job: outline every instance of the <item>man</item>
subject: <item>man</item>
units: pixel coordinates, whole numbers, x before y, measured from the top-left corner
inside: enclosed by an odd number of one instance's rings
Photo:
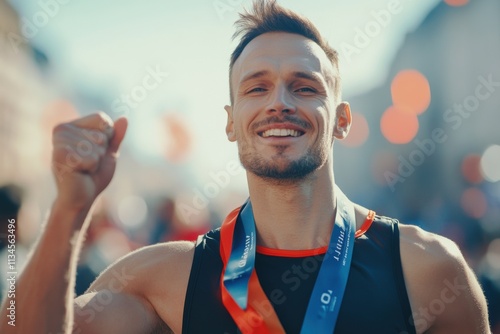
[[[485,299],[476,279],[455,244],[446,239],[374,214],[371,210],[350,203],[335,185],[333,169],[333,142],[347,136],[351,123],[349,104],[341,102],[337,56],[309,21],[279,6],[273,1],[255,3],[253,13],[244,13],[238,23],[243,37],[232,55],[230,72],[231,106],[226,106],[228,139],[237,143],[241,161],[247,172],[250,200],[227,217],[222,228],[199,238],[198,243],[178,242],[159,244],[139,250],[120,260],[101,274],[84,295],[73,300],[74,266],[87,224],[85,219],[95,198],[107,187],[114,173],[119,146],[126,132],[127,120],[119,119],[114,123],[104,114],[95,114],[57,127],[54,131],[54,161],[58,194],[44,232],[17,286],[17,325],[21,333],[57,333],[72,329],[76,333],[422,333],[489,333]],[[65,160],[70,151],[86,140],[92,142],[93,150],[72,170],[65,169]],[[2,334],[10,329],[4,321],[0,326]],[[2,320],[7,315],[3,305]]]

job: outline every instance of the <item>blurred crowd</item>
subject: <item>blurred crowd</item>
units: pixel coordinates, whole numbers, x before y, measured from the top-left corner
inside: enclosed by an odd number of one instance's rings
[[[500,333],[500,172],[500,130],[500,89],[494,84],[500,81],[500,22],[498,18],[500,3],[495,0],[472,2],[460,10],[452,11],[443,3],[435,7],[420,26],[406,38],[394,59],[385,82],[375,89],[356,96],[346,96],[353,108],[355,121],[348,141],[335,145],[336,181],[351,199],[377,212],[446,236],[458,244],[468,262],[478,277],[487,298],[493,333]],[[113,183],[93,207],[90,226],[79,261],[75,294],[82,294],[101,271],[119,258],[138,248],[166,241],[196,240],[198,235],[219,226],[227,213],[245,200],[247,191],[234,183],[244,178],[244,173],[228,167],[232,162],[222,162],[219,171],[206,171],[204,180],[195,177],[189,165],[189,151],[196,141],[176,113],[157,119],[172,136],[161,162],[142,159],[140,150],[124,148]],[[5,0],[0,0],[0,298],[5,292],[6,277],[8,220],[16,219],[16,268],[21,271],[31,247],[38,237],[56,194],[50,169],[51,129],[55,124],[88,114],[87,110],[110,109],[110,98],[93,91],[73,91],[51,69],[50,58],[22,34],[19,16]],[[412,122],[402,122],[394,112],[400,100],[395,94],[399,90],[421,98],[425,106],[409,118]],[[491,96],[473,108],[474,94],[481,83]],[[447,140],[429,142],[438,127],[443,132]],[[463,104],[472,114],[452,113],[457,104]],[[410,79],[409,86],[398,86],[405,75]],[[484,80],[494,81],[490,86],[484,86]]]

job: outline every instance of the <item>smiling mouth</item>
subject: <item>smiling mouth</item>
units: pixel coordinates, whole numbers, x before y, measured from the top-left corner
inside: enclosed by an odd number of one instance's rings
[[[264,138],[273,137],[298,137],[303,136],[304,132],[298,130],[290,129],[281,129],[273,128],[275,129],[271,129],[261,132],[259,132],[258,135]]]

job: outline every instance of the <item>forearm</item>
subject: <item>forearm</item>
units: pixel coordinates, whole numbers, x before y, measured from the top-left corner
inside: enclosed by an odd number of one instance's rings
[[[25,268],[16,283],[16,294],[15,298],[16,312],[16,327],[7,324],[7,305],[10,301],[6,299],[3,304],[0,313],[1,320],[0,333],[66,333],[72,324],[75,272],[76,264],[82,241],[81,231],[85,229],[84,221],[89,209],[78,211],[69,211],[56,201],[41,237],[38,241]]]
[[[0,333],[67,333],[73,324],[73,293],[76,267],[83,236],[88,224],[85,220],[92,204],[100,193],[106,188],[114,175],[119,146],[125,135],[128,124],[126,118],[120,118],[114,123],[109,116],[101,112],[77,119],[71,122],[60,124],[53,129],[53,140],[52,165],[59,196],[53,206],[50,216],[40,239],[37,243],[25,269],[16,282],[16,327],[10,326],[7,321],[7,302],[12,302],[7,298],[0,310]],[[82,147],[86,147],[84,155]]]

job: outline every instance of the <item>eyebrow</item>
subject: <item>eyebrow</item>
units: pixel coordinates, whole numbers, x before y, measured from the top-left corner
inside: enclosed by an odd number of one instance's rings
[[[319,75],[313,72],[312,73],[301,71],[296,71],[292,73],[292,77],[299,78],[301,78],[313,81],[322,84],[326,83],[325,82]],[[271,72],[267,70],[263,70],[259,71],[247,74],[240,82],[240,85],[250,80],[259,78],[267,75]]]
[[[247,74],[240,82],[240,85],[250,80],[262,77],[268,75],[270,72],[267,70],[263,70],[259,71]]]
[[[317,74],[314,72],[308,73],[310,72],[298,71],[297,71],[292,73],[292,76],[297,78],[301,78],[319,83],[323,85],[324,85],[325,81]]]

